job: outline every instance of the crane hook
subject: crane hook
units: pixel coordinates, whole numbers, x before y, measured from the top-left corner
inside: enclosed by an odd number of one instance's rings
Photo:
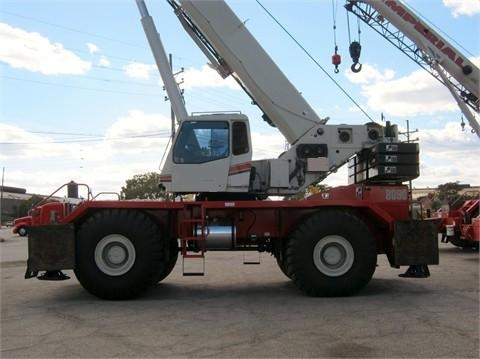
[[[334,71],[335,73],[339,73],[339,69],[338,66],[340,65],[341,61],[341,57],[337,52],[339,47],[335,46],[335,51],[333,55],[332,56],[332,63],[335,67]]]
[[[359,59],[361,54],[361,46],[359,42],[355,41],[354,41],[350,44],[349,48],[349,52],[352,59],[353,63],[351,67],[352,72],[356,73],[360,72],[362,68],[362,64],[359,63]]]
[[[360,72],[362,68],[362,64],[361,64],[357,62],[356,62],[352,64],[351,68],[352,72],[356,73]]]

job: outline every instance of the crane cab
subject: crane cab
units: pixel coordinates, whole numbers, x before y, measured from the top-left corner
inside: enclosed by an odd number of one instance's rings
[[[160,183],[167,191],[177,193],[218,192],[248,192],[252,155],[251,142],[248,118],[244,115],[239,113],[220,113],[190,116],[181,122],[166,160],[161,170]]]

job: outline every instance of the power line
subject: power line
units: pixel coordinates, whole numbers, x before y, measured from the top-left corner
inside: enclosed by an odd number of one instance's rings
[[[27,82],[34,83],[51,86],[56,86],[61,87],[78,89],[82,90],[98,92],[111,93],[127,95],[144,96],[155,97],[159,97],[159,94],[138,93],[132,92],[123,91],[109,90],[94,88],[78,86],[65,84],[56,83],[44,81],[21,78],[5,75],[0,75],[0,78],[2,78],[10,80]],[[114,81],[116,80],[111,80]]]
[[[313,62],[320,69],[347,97],[347,98],[351,100],[355,105],[371,122],[375,122],[353,97],[347,93],[345,89],[326,71],[323,67],[306,49],[279,21],[259,0],[256,0],[257,3],[269,16],[294,42]]]
[[[160,86],[161,85],[155,84],[151,84],[139,83],[132,81],[128,81],[111,79],[99,77],[84,75],[82,75],[81,79],[86,79],[100,81],[105,82],[118,83],[136,86],[152,87],[159,88]]]
[[[119,141],[131,139],[142,138],[148,138],[153,137],[166,138],[170,136],[170,130],[164,130],[146,134],[135,135],[116,137],[102,137],[86,139],[84,138],[79,139],[57,140],[49,141],[27,142],[0,142],[0,145],[28,145],[51,144],[78,143],[92,142],[115,141]],[[35,133],[34,131],[30,133]]]
[[[139,48],[146,49],[146,47],[136,44],[128,42],[121,40],[114,39],[106,36],[93,33],[65,26],[52,23],[47,21],[32,17],[22,15],[10,12],[11,11],[0,10],[0,14],[1,13],[35,22],[42,23],[42,24],[58,28],[65,30],[82,34],[94,37],[113,42],[119,43],[125,45]]]
[[[75,136],[94,137],[99,137],[103,135],[99,134],[77,133],[62,132],[48,131],[32,131],[26,130],[27,132],[37,134],[59,135],[70,136]]]

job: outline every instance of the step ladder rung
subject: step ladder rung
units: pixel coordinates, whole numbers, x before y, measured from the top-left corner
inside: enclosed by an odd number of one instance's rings
[[[243,264],[246,265],[257,265],[261,264],[261,259],[260,252],[243,251]],[[258,253],[258,257],[254,258],[253,259],[251,255],[250,258],[247,258],[247,253],[251,254],[254,253]]]
[[[203,276],[206,274],[203,272],[185,272],[184,271],[183,276]]]
[[[203,253],[199,254],[191,254],[185,253],[183,256],[183,258],[203,258],[205,257]]]
[[[182,260],[182,272],[184,276],[203,276],[205,272],[205,244],[208,231],[205,209],[201,203],[192,203],[184,205],[183,209],[183,218],[180,219],[179,224],[179,236],[181,248]],[[197,270],[200,268],[185,268],[185,263],[186,261],[191,264],[196,262],[201,266],[201,270]],[[189,248],[189,243],[195,242],[197,249]],[[202,260],[201,264],[196,261],[197,259]]]
[[[183,276],[204,276],[205,272],[205,258],[202,251],[202,253],[200,254],[184,254],[182,260],[182,272]],[[192,268],[191,264],[196,262],[198,263],[198,260],[201,260],[201,268],[198,268],[198,265],[196,267]],[[186,266],[189,268],[186,268],[185,264],[187,259],[189,264],[190,262],[190,266]]]

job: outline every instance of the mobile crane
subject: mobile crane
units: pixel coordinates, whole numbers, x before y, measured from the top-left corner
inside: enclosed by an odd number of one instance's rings
[[[418,144],[398,143],[397,126],[371,123],[364,125],[330,125],[316,114],[224,1],[207,1],[167,0],[187,32],[222,76],[233,76],[263,112],[263,118],[277,127],[292,147],[277,158],[253,161],[248,118],[239,112],[188,115],[158,32],[143,0],[137,0],[143,27],[179,125],[161,172],[161,185],[171,194],[197,193],[197,201],[83,201],[57,223],[30,227],[26,278],[66,279],[61,270],[72,269],[83,287],[100,298],[119,299],[135,297],[170,274],[181,253],[184,275],[203,275],[206,251],[250,250],[273,253],[282,272],[307,294],[314,296],[341,296],[354,294],[369,282],[375,270],[378,254],[386,254],[391,267],[438,264],[438,243],[436,235],[436,220],[412,219],[407,187],[401,183],[419,176]],[[260,200],[268,195],[287,195],[304,190],[309,184],[320,181],[349,160],[350,184],[301,200]],[[204,265],[201,271],[187,271],[184,265],[187,260],[200,261]]]
[[[414,11],[401,1],[397,0],[347,0],[345,8],[369,26],[443,84],[445,85],[454,98],[463,114],[467,119],[473,132],[480,138],[480,126],[476,118],[479,114],[480,78],[480,70],[474,63],[449,41],[442,36],[417,15]]]

